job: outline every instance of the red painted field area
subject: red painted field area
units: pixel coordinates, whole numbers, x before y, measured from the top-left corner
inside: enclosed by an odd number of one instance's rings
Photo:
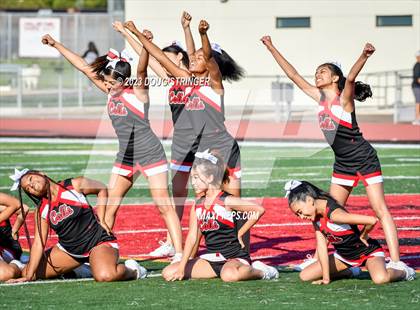
[[[251,246],[251,258],[258,258],[277,265],[286,265],[295,263],[302,260],[309,253],[313,253],[315,246],[314,232],[310,223],[299,219],[289,211],[284,198],[266,198],[256,200],[266,208],[266,213],[257,225],[252,229]],[[122,206],[119,212],[116,225],[114,231],[117,235],[120,247],[121,257],[134,257],[140,259],[146,259],[148,253],[158,246],[158,241],[164,239],[166,235],[163,221],[160,217],[156,208],[152,205],[139,205],[135,206]],[[411,266],[420,269],[420,195],[387,195],[386,201],[398,227],[400,243],[401,258]],[[369,206],[366,196],[350,197],[347,208],[350,212],[370,215],[374,214]],[[182,222],[184,237],[186,237],[190,205],[186,208]],[[383,241],[384,237],[382,229],[379,224],[370,235]],[[32,212],[28,217],[28,226],[32,236],[33,235],[34,219]],[[27,248],[27,244],[23,232],[21,232],[22,247]],[[57,240],[53,234],[48,243],[53,246]]]

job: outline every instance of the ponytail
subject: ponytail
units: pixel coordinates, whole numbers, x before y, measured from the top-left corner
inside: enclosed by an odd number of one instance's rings
[[[115,68],[107,67],[110,61],[107,59],[107,55],[103,55],[96,58],[94,62],[90,64],[90,68],[92,68],[92,72],[96,73],[96,78],[103,81],[103,75],[111,75],[112,78],[116,80],[124,81],[131,77],[131,66],[128,62],[124,61],[118,61],[115,66]]]
[[[372,91],[370,85],[359,81],[358,80],[355,84],[354,95],[354,99],[361,102],[365,101],[367,98],[372,97]],[[332,71],[333,75],[335,75],[339,77],[338,84],[338,88],[340,93],[342,92],[345,86],[346,79],[340,67],[333,63],[325,63],[321,65],[318,67],[326,66]]]
[[[223,80],[232,81],[238,81],[243,78],[245,74],[245,70],[240,66],[236,62],[227,52],[220,48],[220,52],[218,51],[212,50],[212,56],[218,64]]]
[[[288,202],[289,206],[295,202],[298,201],[306,201],[306,200],[308,196],[314,199],[318,199],[331,200],[337,203],[337,202],[329,193],[306,181],[299,181],[300,185],[290,189],[288,192]]]

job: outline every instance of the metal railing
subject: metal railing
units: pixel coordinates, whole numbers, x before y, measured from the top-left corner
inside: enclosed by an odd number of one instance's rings
[[[81,109],[81,114],[85,114],[83,108],[94,107],[103,107],[107,98],[83,75],[66,62],[61,60],[40,64],[41,70],[39,76],[32,76],[28,73],[31,67],[14,64],[0,64],[0,107],[3,116],[8,114],[8,110],[14,114],[25,113],[24,109],[32,109],[35,117],[39,108],[53,108],[58,118],[66,117],[65,109]],[[239,82],[226,85],[226,112],[239,113],[247,107],[259,107],[251,110],[254,118],[258,113],[272,113],[274,119],[278,121],[287,118],[290,112],[303,111],[314,107],[313,102],[298,89],[284,76],[259,76],[251,75]],[[372,73],[361,75],[359,80],[369,83],[373,92],[373,98],[361,103],[357,103],[357,108],[360,113],[393,114],[394,123],[400,121],[400,110],[413,106],[414,99],[412,95],[410,70],[401,70]],[[166,109],[167,91],[156,87],[152,87],[150,96],[154,109]],[[286,87],[287,92],[283,94],[279,87]],[[92,119],[101,116],[97,114],[91,114]]]

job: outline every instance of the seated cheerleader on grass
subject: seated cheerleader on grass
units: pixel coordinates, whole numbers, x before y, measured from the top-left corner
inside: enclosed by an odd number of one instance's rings
[[[221,156],[214,152],[205,151],[196,153],[191,173],[191,180],[192,186],[198,198],[191,209],[189,223],[189,231],[186,241],[182,258],[180,262],[167,266],[162,273],[165,280],[170,281],[189,279],[206,279],[220,277],[223,281],[230,282],[259,279],[272,279],[278,277],[278,271],[273,267],[268,266],[259,261],[252,263],[248,252],[244,250],[242,238],[247,231],[256,224],[265,211],[263,207],[233,196],[222,190],[222,183],[227,181],[228,175]],[[190,259],[193,249],[198,245],[201,235],[204,236],[207,249],[207,253],[195,259]],[[247,217],[246,223],[237,231],[235,223],[239,217]]]
[[[18,232],[24,222],[28,209],[26,205],[21,206],[18,199],[4,193],[0,193],[0,281],[6,281],[10,279],[19,277],[24,266],[20,261],[22,250],[18,240]],[[16,215],[16,219],[13,225],[11,225],[10,220],[13,215]]]
[[[70,178],[60,182],[55,182],[42,172],[25,169],[17,172],[11,177],[15,182],[12,188],[19,189],[20,202],[22,205],[22,197],[21,190],[23,190],[36,205],[35,214],[35,226],[34,241],[30,251],[30,258],[28,264],[22,271],[22,277],[9,282],[23,282],[43,279],[54,278],[72,271],[84,263],[89,262],[93,276],[96,281],[104,282],[139,279],[146,277],[146,270],[133,260],[128,260],[123,264],[118,264],[119,253],[117,240],[105,223],[105,209],[107,201],[107,188],[103,183],[83,177]],[[44,252],[50,227],[58,235],[58,243]],[[97,195],[97,216],[88,202],[86,195]]]
[[[318,260],[307,267],[300,272],[301,281],[310,281],[314,284],[329,284],[331,280],[352,276],[351,267],[366,266],[372,279],[375,284],[383,284],[396,281],[407,280],[413,280],[416,275],[414,270],[403,263],[390,261],[386,264],[383,250],[377,240],[367,237],[378,221],[377,217],[347,213],[345,208],[338,204],[330,194],[305,181],[291,180],[285,186],[289,206],[293,213],[302,219],[312,221],[316,236]],[[335,252],[329,256],[327,245],[328,241],[334,246]],[[360,231],[357,225],[364,225],[363,229]]]

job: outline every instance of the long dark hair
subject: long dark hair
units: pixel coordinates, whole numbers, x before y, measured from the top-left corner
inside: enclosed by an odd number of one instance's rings
[[[291,190],[290,191],[288,195],[288,202],[289,206],[293,204],[294,202],[299,201],[306,201],[306,200],[308,196],[314,199],[318,199],[331,200],[337,203],[337,201],[327,192],[321,189],[309,182],[305,181],[300,181],[301,183],[300,185]]]
[[[122,82],[126,80],[131,77],[131,65],[127,62],[121,60],[116,63],[115,68],[107,67],[110,61],[107,59],[107,55],[103,55],[96,58],[94,62],[90,66],[95,74],[97,79],[102,80],[104,75],[110,75],[114,79]]]
[[[238,81],[243,78],[245,74],[245,70],[240,66],[236,62],[225,50],[221,49],[221,53],[220,53],[212,49],[212,55],[219,67],[223,80],[232,81]]]
[[[48,202],[48,206],[50,207],[52,203],[50,187],[50,184],[53,183],[63,188],[64,186],[56,182],[50,178],[39,171],[35,170],[29,170],[22,176],[20,180],[26,175],[31,174],[37,175],[43,177],[46,182],[47,186],[47,190],[46,197],[39,197],[32,194],[28,192],[22,188],[19,181],[18,192],[21,210],[23,207],[22,190],[34,203],[36,207],[36,216],[37,214],[36,222],[37,226],[38,234],[40,238],[43,251],[43,255],[49,265],[57,272],[57,267],[52,264],[51,257],[46,255],[45,250],[44,251],[46,245],[42,239],[41,228],[42,230],[41,221],[41,213],[39,209],[42,203],[43,198],[47,198]],[[27,232],[26,221],[24,222],[25,226],[25,230],[27,241],[31,249],[31,243],[28,230]]]
[[[180,53],[182,54],[182,58],[181,60],[184,66],[187,68],[189,67],[189,57],[186,51],[180,47],[180,46],[175,43],[172,44],[162,49],[163,52],[166,52],[171,53],[177,55]]]
[[[367,98],[372,97],[372,91],[370,85],[359,81],[356,81],[355,83],[354,98],[359,101],[362,102],[366,100]],[[346,80],[342,71],[336,64],[332,63],[325,63],[318,66],[321,67],[327,67],[332,71],[333,75],[335,75],[339,77],[338,84],[338,88],[340,92],[341,93],[344,88]]]
[[[219,185],[229,183],[229,175],[228,171],[220,154],[217,150],[211,150],[209,153],[217,158],[217,163],[213,164],[210,160],[202,158],[195,158],[194,163],[191,169],[196,169],[200,165],[202,172],[207,176],[205,177],[213,176],[213,181],[211,184],[215,185]]]

